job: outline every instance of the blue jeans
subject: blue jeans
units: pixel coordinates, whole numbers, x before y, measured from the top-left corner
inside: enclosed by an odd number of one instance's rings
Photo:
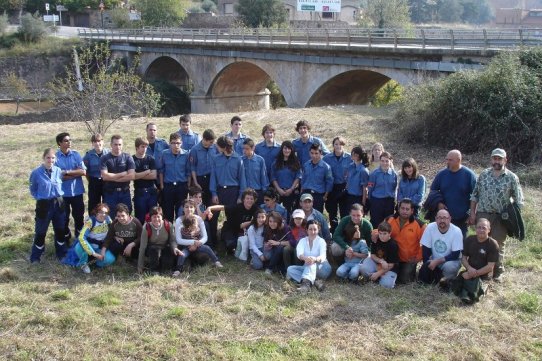
[[[360,271],[359,268],[360,262],[358,261],[356,262],[346,262],[344,263],[337,269],[336,274],[339,278],[344,278],[342,279],[348,278],[353,281],[358,279]]]
[[[272,271],[282,272],[283,270],[282,264],[283,256],[283,252],[284,246],[274,246],[269,249],[264,249],[263,253],[265,257],[268,261],[267,262],[266,269],[270,269]]]
[[[131,213],[132,211],[132,206],[130,192],[129,190],[125,191],[104,191],[103,199],[105,203],[109,206],[110,210],[110,215],[111,219],[115,219],[116,215],[116,208],[117,204],[122,203],[126,205]]]
[[[36,262],[40,260],[41,256],[45,250],[45,240],[47,231],[52,220],[53,225],[55,244],[56,255],[58,259],[62,259],[65,255],[67,251],[67,245],[64,241],[65,212],[60,206],[57,200],[44,200],[36,202],[35,232],[30,259],[31,262]],[[38,212],[38,204],[41,204],[42,210]]]
[[[369,277],[377,271],[377,264],[371,259],[373,258],[367,257],[361,264],[359,268],[361,273],[365,277]],[[380,285],[386,288],[394,288],[397,277],[396,273],[392,271],[388,271],[381,276],[378,281]]]
[[[199,246],[196,251],[190,252],[192,251],[189,251],[188,247],[182,249],[183,255],[177,257],[176,268],[176,270],[180,270],[189,256],[194,253],[201,252],[208,255],[212,262],[215,263],[218,261],[218,257],[216,255],[210,247],[204,244],[200,246]]]
[[[299,283],[300,283],[302,279],[308,279],[312,285],[317,278],[325,280],[331,275],[332,268],[327,260],[324,262],[310,265],[310,266],[303,265],[297,266],[292,266],[288,267],[287,272],[287,277],[294,280]]]
[[[114,263],[116,259],[114,255],[107,249],[105,256],[103,260],[97,260],[95,264],[100,268],[108,266]],[[78,266],[82,266],[88,263],[89,256],[83,249],[79,242],[75,247],[75,251],[79,258],[79,262]],[[100,253],[100,248],[97,244],[90,244],[96,253]]]
[[[157,205],[157,190],[154,188],[145,188],[143,189],[135,189],[133,201],[134,201],[134,208],[135,216],[143,225],[145,222],[145,217],[152,207]]]
[[[263,269],[264,265],[264,262],[258,257],[256,253],[251,250],[250,252],[251,254],[251,264],[252,268],[256,270],[260,270]],[[263,247],[259,248],[259,249],[263,254],[264,250]]]

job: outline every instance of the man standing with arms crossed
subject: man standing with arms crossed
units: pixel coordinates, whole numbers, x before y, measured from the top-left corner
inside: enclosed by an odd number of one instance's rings
[[[497,148],[491,152],[491,167],[484,170],[479,176],[475,187],[471,196],[469,224],[474,225],[481,218],[487,219],[491,225],[491,237],[496,240],[499,246],[499,258],[496,264],[493,275],[493,279],[498,282],[502,280],[502,275],[504,271],[503,263],[505,242],[507,235],[507,230],[503,222],[501,214],[506,211],[509,204],[513,201],[522,206],[524,201],[521,187],[517,175],[506,168],[507,158],[506,152],[503,149]]]
[[[116,215],[116,208],[117,204],[122,203],[128,206],[130,213],[132,211],[130,190],[129,186],[135,175],[135,164],[133,158],[127,153],[122,152],[123,148],[123,138],[119,135],[113,135],[111,138],[111,152],[102,156],[100,160],[101,174],[104,184],[104,202],[108,204],[111,218],[114,219]]]

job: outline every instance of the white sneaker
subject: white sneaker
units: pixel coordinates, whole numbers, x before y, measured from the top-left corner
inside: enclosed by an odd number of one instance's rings
[[[173,272],[172,277],[176,278],[180,276],[181,274],[182,273],[178,270],[177,270]]]
[[[273,273],[271,269],[265,269],[264,273],[267,275],[272,275],[272,273]]]
[[[91,272],[91,270],[89,266],[87,265],[89,264],[83,264],[85,265],[81,266],[81,270],[82,268],[83,273],[88,274],[92,273]]]
[[[215,267],[219,268],[223,268],[224,266],[220,263],[222,262],[218,261],[214,263]]]

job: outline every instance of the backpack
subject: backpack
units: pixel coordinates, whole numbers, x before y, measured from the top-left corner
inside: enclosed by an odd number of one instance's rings
[[[149,222],[147,222],[146,221],[145,226],[147,233],[148,238],[149,240],[152,234],[152,230]],[[164,227],[167,233],[169,234],[171,226],[169,221],[168,221],[164,219]]]

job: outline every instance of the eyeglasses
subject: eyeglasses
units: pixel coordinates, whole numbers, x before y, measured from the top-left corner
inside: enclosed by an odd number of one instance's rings
[[[101,211],[97,212],[97,215],[106,215],[110,212],[104,211]]]
[[[180,142],[170,142],[170,144],[175,145],[179,145],[182,143]]]

